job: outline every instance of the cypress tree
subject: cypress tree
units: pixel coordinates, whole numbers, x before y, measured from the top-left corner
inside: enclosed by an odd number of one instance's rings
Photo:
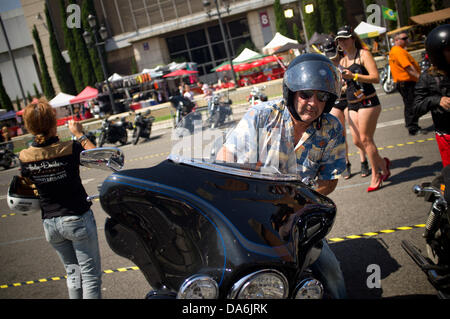
[[[88,86],[95,86],[96,80],[95,74],[94,74],[92,65],[90,57],[86,44],[82,35],[81,29],[77,28],[73,28],[72,31],[73,38],[75,45],[78,61],[82,76],[83,82],[84,87]],[[70,0],[69,3],[72,4],[77,4],[75,0]]]
[[[347,24],[346,13],[345,4],[343,1],[339,0],[334,0],[334,6],[336,10],[336,28],[333,33],[336,34],[338,29],[343,26]]]
[[[411,16],[419,15],[425,13],[430,12],[431,10],[431,1],[427,0],[410,0]]]
[[[35,92],[35,96],[36,98],[40,98],[41,96],[41,95],[37,87],[36,83],[33,83],[33,87]]]
[[[17,110],[21,110],[21,105],[19,97],[16,95],[16,100]]]
[[[322,28],[320,18],[320,13],[318,9],[317,1],[314,0],[312,1],[303,2],[303,9],[302,7],[305,26],[307,33],[309,39],[314,33],[314,32],[321,33],[322,33]],[[308,4],[313,4],[314,6],[314,12],[310,13],[309,14],[305,12],[305,6]]]
[[[288,29],[285,16],[284,15],[284,11],[280,3],[280,0],[275,0],[273,6],[276,22],[276,31],[285,36],[289,36],[288,33]]]
[[[317,9],[319,14],[320,12],[320,19],[322,27],[323,33],[329,34],[334,33],[337,28],[336,25],[336,9],[334,6],[334,0],[317,0]]]
[[[76,95],[77,92],[72,74],[69,66],[62,55],[57,42],[52,20],[51,20],[47,4],[45,4],[45,12],[47,24],[49,32],[49,41],[52,57],[53,67],[55,75],[59,85],[62,92],[69,94]]]
[[[101,46],[100,49],[102,56],[100,57],[96,48],[92,47],[88,49],[92,66],[93,66],[95,76],[97,82],[104,82],[104,74],[102,68],[100,59],[104,59],[106,61],[104,46]],[[82,3],[82,22],[83,30],[90,32],[92,31],[88,21],[88,16],[91,14],[96,17],[97,26],[99,27],[97,16],[94,5],[92,0],[84,0]],[[101,41],[101,39],[98,40]]]
[[[75,86],[77,92],[81,92],[85,88],[81,71],[79,64],[76,48],[74,40],[71,29],[69,29],[66,22],[67,20],[66,5],[64,0],[60,0],[60,7],[62,20],[62,24],[64,35],[64,43],[69,55],[70,59],[70,67],[72,74]]]
[[[0,103],[1,103],[0,107],[5,109],[8,111],[10,111],[14,109],[10,98],[3,84],[2,76],[0,72]]]
[[[32,33],[36,46],[38,52],[39,60],[40,67],[42,76],[41,83],[45,97],[50,101],[55,95],[55,91],[48,71],[48,67],[45,58],[41,42],[38,31],[35,25],[33,27]]]

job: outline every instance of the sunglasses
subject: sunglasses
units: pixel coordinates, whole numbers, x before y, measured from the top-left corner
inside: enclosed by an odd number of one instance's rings
[[[399,38],[400,40],[404,40],[404,41],[408,40],[408,37],[402,37],[404,38]]]
[[[321,91],[307,90],[303,90],[305,91],[300,91],[298,92],[300,97],[305,100],[309,100],[316,92],[317,97],[320,102],[326,102],[331,99],[331,94],[326,92]]]

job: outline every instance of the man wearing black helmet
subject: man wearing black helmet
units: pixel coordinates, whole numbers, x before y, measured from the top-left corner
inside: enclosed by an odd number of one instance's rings
[[[283,84],[283,99],[260,104],[251,108],[227,138],[223,148],[218,153],[217,160],[232,163],[253,164],[262,169],[275,166],[279,173],[295,173],[302,180],[314,181],[315,189],[322,194],[329,195],[336,187],[339,175],[346,169],[345,150],[345,141],[340,121],[329,113],[341,91],[341,73],[328,58],[320,54],[312,53],[302,55],[294,59],[285,72]],[[321,276],[327,289],[334,298],[346,298],[344,279],[338,261],[325,242],[320,256],[313,266],[313,270]]]
[[[436,139],[439,149],[444,167],[450,164],[450,24],[446,24],[437,27],[431,31],[426,40],[426,49],[432,65],[428,70],[421,74],[415,89],[415,102],[416,112],[421,115],[431,111],[433,121],[435,129]]]

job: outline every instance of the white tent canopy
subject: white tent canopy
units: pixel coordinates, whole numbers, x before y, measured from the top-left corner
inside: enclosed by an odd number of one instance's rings
[[[288,43],[294,43],[298,44],[298,41],[289,38],[284,36],[277,32],[272,40],[262,49],[263,53],[269,54],[271,53],[280,47]]]
[[[56,108],[64,106],[70,105],[70,100],[74,98],[75,98],[75,96],[67,94],[61,92],[50,101],[49,103],[52,107]]]
[[[361,38],[366,38],[375,37],[380,35],[386,32],[386,28],[377,26],[371,24],[365,23],[367,22],[362,21],[354,30],[357,35]]]
[[[234,59],[233,58],[233,63],[238,63],[254,58],[259,57],[262,55],[259,53],[254,51],[247,48],[245,48],[239,55],[239,56]]]

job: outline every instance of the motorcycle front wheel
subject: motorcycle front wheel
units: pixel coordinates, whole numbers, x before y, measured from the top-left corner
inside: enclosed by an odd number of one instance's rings
[[[104,145],[105,141],[105,133],[103,132],[101,132],[98,139],[98,143],[99,147],[102,147]]]
[[[128,140],[128,135],[126,131],[124,135],[123,135],[119,141],[120,142],[122,146],[127,144]]]
[[[9,169],[12,165],[13,160],[12,157],[7,154],[6,156],[5,154],[5,158],[4,163],[2,166],[5,168],[3,169]]]
[[[395,82],[391,79],[390,81],[385,81],[382,86],[385,93],[389,94],[394,92],[396,88]]]
[[[140,127],[136,128],[133,134],[134,138],[133,136],[133,145],[136,145],[138,143],[141,133],[142,128]]]

